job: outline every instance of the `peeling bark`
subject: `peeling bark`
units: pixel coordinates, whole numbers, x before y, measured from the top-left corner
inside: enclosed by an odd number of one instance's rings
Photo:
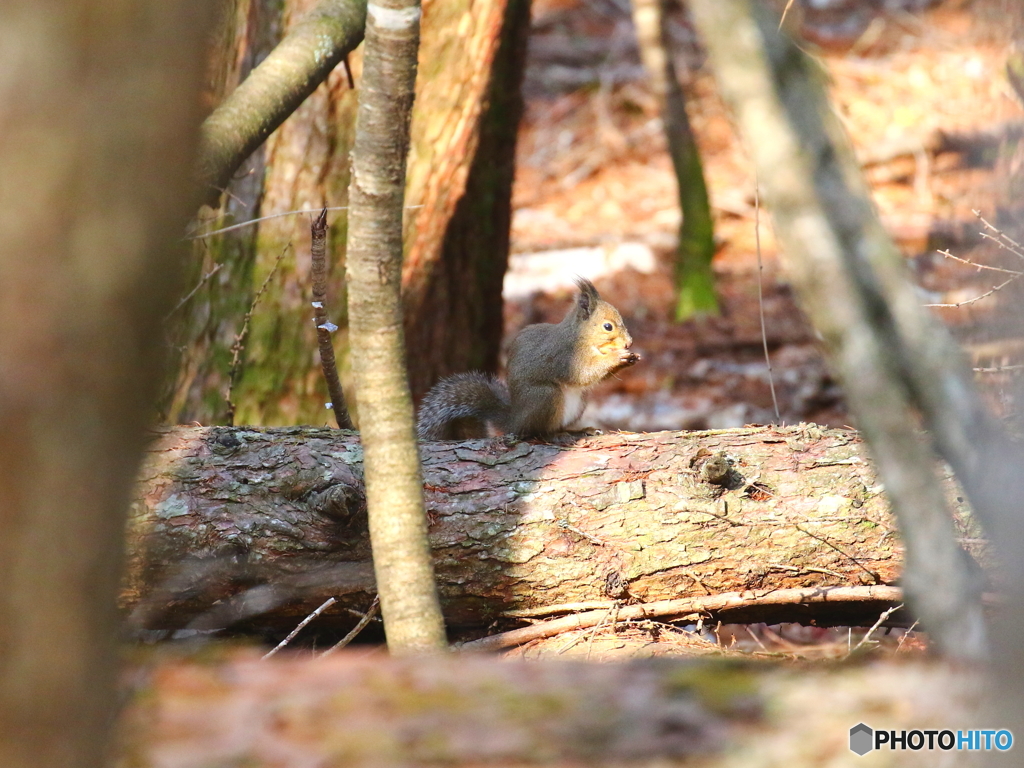
[[[896,583],[900,573],[903,551],[884,496],[856,432],[803,425],[687,433],[617,434],[584,439],[572,447],[487,440],[424,444],[421,449],[432,548],[443,607],[450,626],[479,628],[504,618],[610,606],[613,599],[658,601],[750,590]],[[373,594],[358,437],[329,430],[294,428],[274,429],[178,428],[164,432],[151,449],[137,490],[130,528],[131,567],[122,602],[136,612],[136,626],[177,627],[245,586],[276,584],[270,612],[262,621],[290,624],[333,595],[346,607],[364,610]],[[973,537],[967,510],[957,507],[961,532]],[[956,489],[949,485],[946,496],[957,505]]]

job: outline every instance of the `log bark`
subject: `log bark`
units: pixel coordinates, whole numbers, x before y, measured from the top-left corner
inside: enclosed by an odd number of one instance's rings
[[[900,573],[903,547],[857,432],[802,425],[688,433],[614,434],[580,440],[574,447],[489,440],[424,444],[421,449],[432,548],[443,607],[450,627],[483,628],[498,620],[612,606],[614,600],[649,602],[751,590],[896,583]],[[374,591],[365,516],[360,445],[357,436],[321,429],[174,428],[159,434],[140,477],[129,528],[131,564],[122,599],[138,627],[211,626],[255,614],[254,600],[270,610],[259,621],[279,627],[291,624],[334,595],[344,608],[366,609]],[[951,484],[946,488],[963,536],[974,536],[969,517]],[[873,620],[878,612],[875,604],[863,615]],[[851,621],[850,613],[833,615],[834,620]]]

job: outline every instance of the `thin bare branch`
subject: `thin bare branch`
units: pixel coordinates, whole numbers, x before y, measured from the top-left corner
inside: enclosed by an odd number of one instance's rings
[[[268,215],[207,232],[186,237],[187,240],[194,240],[201,239],[236,230],[268,220],[288,216],[302,214],[317,214],[321,211],[314,209],[300,209]],[[332,211],[339,211],[348,210],[349,206],[341,206],[339,207],[327,207],[323,210]],[[405,210],[422,208],[422,205],[404,206]]]
[[[295,629],[274,648],[261,657],[261,660],[266,660],[288,645],[297,635],[301,630],[324,611],[333,605],[337,602],[336,598],[332,597],[327,600],[298,624]]]
[[[311,271],[314,314],[321,365],[331,400],[327,407],[333,410],[338,427],[342,429],[354,429],[352,423],[337,369],[332,337],[333,332],[338,328],[328,318],[326,307],[327,279],[326,249],[327,217],[326,205],[317,217],[311,223]]]
[[[224,263],[218,263],[210,271],[203,275],[197,284],[183,297],[179,301],[164,317],[165,322],[171,317],[198,292],[207,281],[220,271]]]
[[[347,634],[336,644],[322,653],[319,658],[324,658],[330,655],[351,643],[355,638],[370,622],[377,614],[379,610],[379,595],[374,597],[372,604],[353,629]]]
[[[1018,243],[992,224],[982,216],[979,210],[974,209],[972,212],[982,223],[985,227],[997,236],[992,238],[984,233],[981,234],[1001,244],[1005,249],[1009,250],[1019,257],[1024,259],[1024,246]]]
[[[1016,280],[1021,276],[1015,275],[988,291],[978,296],[956,303],[933,303],[925,304],[926,307],[943,308],[956,308],[971,304],[981,300],[995,293]]]
[[[755,173],[755,238],[758,268],[758,298],[761,330],[763,346],[776,422],[781,422],[781,417],[774,385],[773,374],[767,342],[766,326],[763,297],[763,266],[760,235],[760,223],[759,184]]]
[[[793,4],[794,0],[788,0],[788,1],[780,17],[777,30],[781,30],[784,23],[787,15],[791,8]]]
[[[814,533],[799,525],[795,525],[796,529],[821,542],[835,551],[848,559],[872,578],[876,584],[882,584],[879,574],[869,569],[855,557],[842,549],[824,537]]]
[[[1014,270],[1010,270],[979,263],[960,257],[956,256],[947,250],[936,251],[945,257],[975,268],[978,270],[987,270],[1017,276],[1024,275],[1024,272]]]

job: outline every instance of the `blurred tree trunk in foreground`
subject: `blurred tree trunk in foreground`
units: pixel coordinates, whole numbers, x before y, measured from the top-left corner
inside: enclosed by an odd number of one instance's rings
[[[125,0],[58,2],[11,0],[0,5],[0,41],[4,74],[0,95],[0,584],[0,764],[6,768],[99,767],[114,712],[118,622],[115,599],[122,559],[124,515],[156,387],[161,353],[159,318],[169,307],[181,230],[195,201],[187,193],[198,119],[205,3]]]
[[[519,86],[529,20],[529,0],[427,1],[423,8],[422,39],[406,193],[406,218],[404,285],[413,395],[418,398],[440,375],[469,368],[496,369],[501,327],[501,286],[507,258],[513,157],[521,104]],[[181,350],[182,368],[165,407],[170,421],[221,422],[232,342],[253,294],[281,252],[291,244],[292,252],[282,263],[253,318],[244,367],[236,392],[239,423],[326,423],[326,390],[319,371],[309,298],[309,217],[301,215],[277,218],[198,242],[189,288],[218,263],[226,264],[181,310],[174,342]],[[206,230],[273,213],[347,204],[356,99],[340,66],[255,154],[229,188],[220,211],[205,210]],[[313,0],[286,0],[283,12],[268,0],[237,0],[236,12],[224,34],[220,72],[228,82],[263,54],[314,4]],[[349,383],[346,298],[343,278],[346,220],[344,211],[329,213],[328,257],[332,262],[327,308],[341,330],[334,336],[343,379]],[[361,50],[350,61],[358,85],[361,74]]]
[[[937,454],[953,466],[977,517],[996,545],[1018,561],[1020,484],[1019,453],[976,394],[964,357],[948,333],[922,306],[903,259],[882,227],[845,133],[828,100],[819,71],[778,27],[778,20],[754,0],[692,0],[693,15],[708,50],[718,82],[753,159],[802,305],[825,343],[893,505],[907,553],[904,583],[911,605],[943,654],[962,661],[980,661],[990,649],[980,599],[983,580],[962,552],[935,471]]]

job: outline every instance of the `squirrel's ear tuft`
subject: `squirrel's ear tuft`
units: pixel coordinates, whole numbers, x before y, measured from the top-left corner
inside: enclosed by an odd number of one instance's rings
[[[577,306],[581,314],[585,317],[590,317],[600,299],[600,295],[592,282],[585,278],[577,276],[574,281],[579,290],[579,294],[577,300]]]

